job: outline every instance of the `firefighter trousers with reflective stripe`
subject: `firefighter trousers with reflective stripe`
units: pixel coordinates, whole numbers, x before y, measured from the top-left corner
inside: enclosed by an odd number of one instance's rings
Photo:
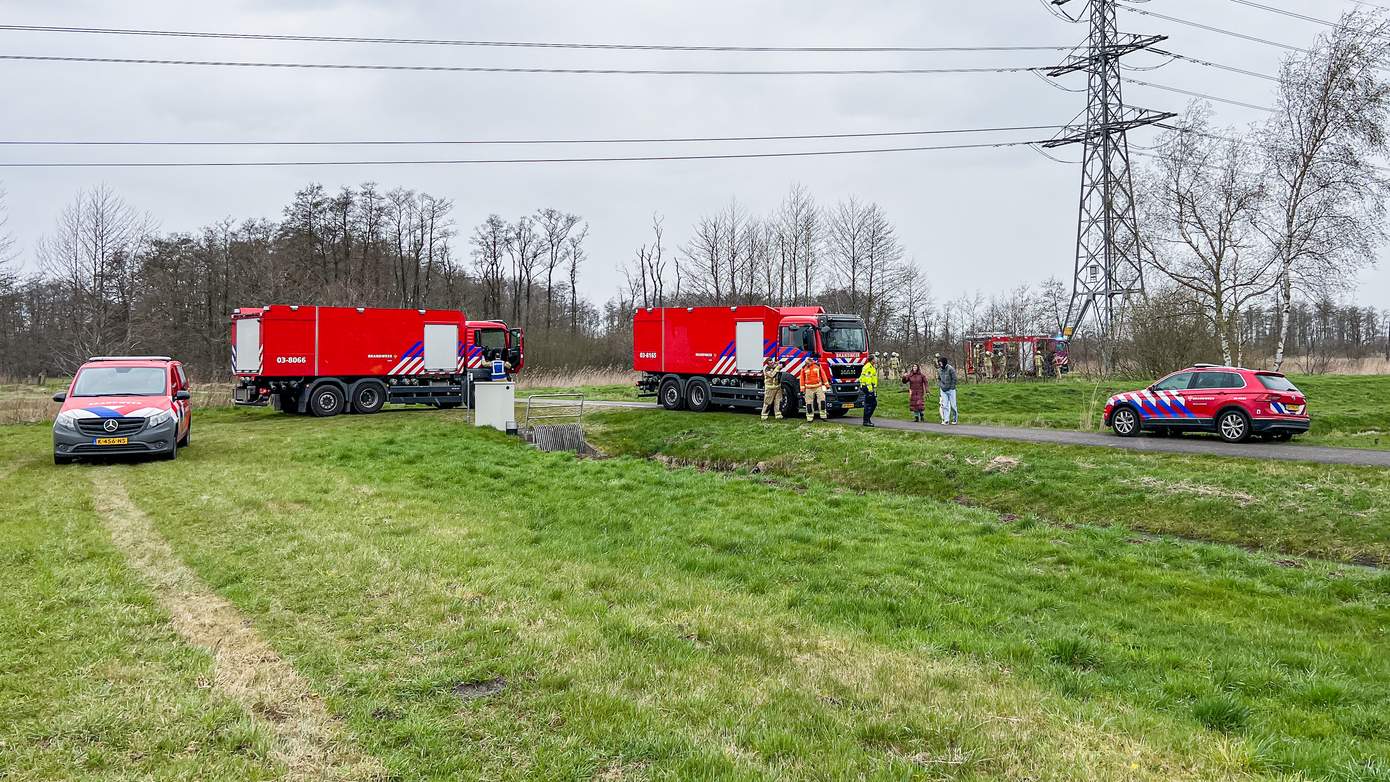
[[[826,390],[824,386],[818,386],[805,389],[804,393],[806,404],[806,417],[807,421],[812,421],[818,412],[822,419],[828,419],[828,415],[826,407]]]
[[[774,387],[765,387],[764,394],[764,401],[761,413],[762,419],[766,420],[770,412],[774,412],[777,419],[784,418],[781,409],[781,404],[783,393],[781,385]]]

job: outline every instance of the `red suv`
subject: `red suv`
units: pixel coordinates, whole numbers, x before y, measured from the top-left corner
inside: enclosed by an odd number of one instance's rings
[[[1199,364],[1166,376],[1146,389],[1118,394],[1109,398],[1104,411],[1104,422],[1119,436],[1132,437],[1145,430],[1164,435],[1188,431],[1213,431],[1227,442],[1243,442],[1253,434],[1279,440],[1289,440],[1293,435],[1307,432],[1310,424],[1305,396],[1281,373],[1231,367]]]

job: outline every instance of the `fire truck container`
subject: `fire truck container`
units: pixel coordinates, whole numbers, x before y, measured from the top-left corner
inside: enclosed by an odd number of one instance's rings
[[[819,307],[728,306],[684,308],[638,308],[633,317],[634,369],[644,374],[638,382],[639,396],[656,396],[663,407],[701,412],[716,408],[761,408],[765,394],[761,370],[765,357],[774,356],[783,362],[782,415],[795,415],[804,404],[800,382],[801,369],[815,356],[831,386],[827,393],[827,413],[838,418],[858,404],[860,393],[858,379],[869,352],[867,331],[858,316],[829,314]]]
[[[486,379],[488,361],[499,357],[519,370],[523,362],[522,333],[497,321],[468,321],[460,310],[398,309],[272,305],[260,308],[239,308],[232,313],[232,364],[236,381],[233,398],[237,405],[272,406],[287,413],[330,416],[345,412],[376,413],[387,403],[427,405],[448,409],[469,403],[469,376]]]

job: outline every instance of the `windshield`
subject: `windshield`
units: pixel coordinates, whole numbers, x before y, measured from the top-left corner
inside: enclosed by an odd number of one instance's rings
[[[156,396],[165,394],[166,373],[162,367],[112,367],[102,366],[83,368],[79,373],[73,385],[72,396],[81,397],[116,396]]]
[[[861,324],[853,322],[831,322],[829,331],[823,334],[823,348],[826,352],[837,353],[860,353],[866,351],[868,347],[867,335],[864,328]]]
[[[1267,389],[1272,391],[1287,392],[1299,392],[1294,384],[1284,376],[1270,375],[1261,374],[1256,376],[1261,384]]]
[[[488,350],[506,348],[506,335],[505,331],[498,329],[488,329],[475,331],[475,343],[482,348]]]

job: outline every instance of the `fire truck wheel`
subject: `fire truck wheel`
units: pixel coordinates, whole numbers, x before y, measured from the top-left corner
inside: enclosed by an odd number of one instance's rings
[[[798,415],[800,406],[799,403],[799,394],[800,390],[798,386],[792,383],[783,383],[782,394],[779,406],[781,408],[780,413],[785,417],[792,417]]]
[[[352,387],[352,411],[359,414],[371,414],[380,411],[385,403],[387,395],[385,386],[378,381],[360,381]]]
[[[329,417],[334,416],[342,412],[345,405],[344,395],[336,386],[326,384],[314,389],[309,400],[309,409],[312,414],[318,417]]]
[[[708,383],[702,379],[697,378],[690,381],[686,389],[687,408],[694,412],[706,412],[710,407],[710,391]]]
[[[674,378],[667,378],[661,382],[659,394],[659,399],[662,406],[668,410],[681,410],[684,406],[684,400],[681,393],[680,382]]]

